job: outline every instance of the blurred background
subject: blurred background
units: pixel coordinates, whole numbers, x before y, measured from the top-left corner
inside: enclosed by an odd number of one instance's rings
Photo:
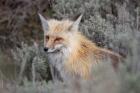
[[[117,93],[140,93],[140,48],[139,50],[140,42],[140,0],[0,0],[0,93],[72,93]],[[43,32],[39,18],[38,13],[41,13],[44,17],[49,18],[54,18],[60,20],[66,18],[73,20],[78,14],[83,14],[82,21],[80,25],[80,29],[84,35],[85,35],[99,46],[109,49],[116,52],[125,57],[123,64],[121,64],[117,75],[110,71],[111,68],[107,64],[99,65],[99,67],[95,68],[95,81],[89,82],[79,81],[68,83],[55,82],[55,84],[51,81],[52,79],[50,73],[48,64],[47,59],[43,51]]]

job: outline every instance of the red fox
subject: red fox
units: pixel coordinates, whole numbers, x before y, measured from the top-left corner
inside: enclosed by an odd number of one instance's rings
[[[84,36],[79,30],[79,24],[81,20],[82,16],[82,15],[79,16],[76,21],[72,21],[67,19],[59,21],[59,20],[54,19],[46,20],[40,13],[39,16],[41,20],[41,21],[44,33],[44,51],[47,52],[48,57],[50,65],[55,68],[55,69],[58,73],[55,73],[52,68],[52,73],[57,74],[59,73],[61,78],[64,80],[68,77],[77,77],[85,79],[87,79],[91,77],[91,72],[93,65],[103,61],[104,60],[109,58],[112,63],[113,67],[116,68],[121,58],[122,57],[118,54],[109,50],[96,46],[95,43],[94,43]],[[55,80],[57,78],[60,78],[54,75],[53,74]]]

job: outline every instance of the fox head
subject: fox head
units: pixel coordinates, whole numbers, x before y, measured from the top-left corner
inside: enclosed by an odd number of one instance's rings
[[[74,41],[75,41],[73,37],[74,37],[75,33],[79,32],[78,31],[80,20],[81,22],[82,15],[79,16],[76,20],[77,21],[63,20],[59,21],[59,20],[52,19],[48,20],[44,18],[40,13],[39,15],[43,29],[44,33],[44,51],[48,53],[54,53],[64,51],[64,50],[69,48],[71,45],[72,42],[74,45]]]

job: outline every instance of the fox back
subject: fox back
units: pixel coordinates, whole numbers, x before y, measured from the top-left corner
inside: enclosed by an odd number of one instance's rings
[[[101,48],[95,45],[95,43],[94,43],[87,38],[81,33],[80,32],[78,28],[79,28],[79,24],[81,20],[82,16],[79,16],[77,20],[76,21],[66,20],[61,20],[61,21],[53,19],[49,20],[46,20],[43,16],[39,14],[41,21],[44,33],[44,51],[47,53],[50,65],[52,75],[54,80],[60,79],[65,80],[69,78],[77,77],[80,78],[88,79],[92,77],[92,69],[94,65],[104,61],[105,60],[110,59],[111,62],[113,67],[116,68],[117,68],[118,63],[122,57],[118,54],[103,48]]]

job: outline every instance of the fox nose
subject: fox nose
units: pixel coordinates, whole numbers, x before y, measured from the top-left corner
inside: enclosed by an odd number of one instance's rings
[[[48,50],[47,46],[46,48],[45,46],[44,51],[47,52]]]

